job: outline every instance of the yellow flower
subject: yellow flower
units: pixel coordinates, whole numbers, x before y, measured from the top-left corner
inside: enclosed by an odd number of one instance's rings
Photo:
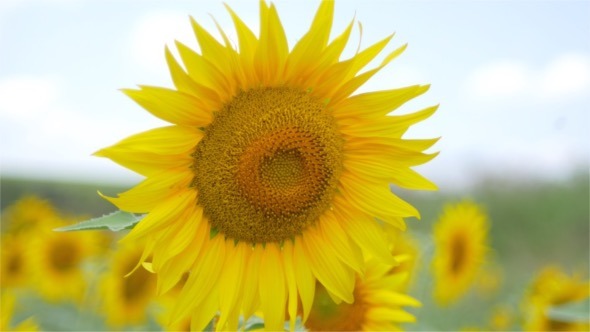
[[[483,263],[488,250],[487,243],[488,221],[486,215],[479,206],[471,202],[463,202],[456,204],[449,204],[445,206],[443,214],[435,225],[434,230],[435,251],[433,261],[434,283],[435,281],[434,296],[441,305],[446,305],[456,300],[464,294],[473,282]]]
[[[29,272],[29,264],[27,264],[25,252],[27,247],[26,240],[29,239],[21,235],[3,234],[1,240],[1,259],[0,264],[1,268],[0,283],[2,288],[10,288],[26,286],[28,285],[30,273]]]
[[[86,282],[83,268],[86,260],[94,255],[97,251],[97,237],[90,232],[56,232],[52,229],[66,225],[65,220],[57,219],[52,223],[48,225],[31,235],[30,246],[27,250],[33,284],[44,298],[50,301],[57,301],[69,299],[76,301],[82,300],[86,290]]]
[[[147,271],[141,266],[135,269],[143,251],[143,246],[138,244],[133,245],[122,245],[114,254],[107,270],[101,280],[100,287],[103,298],[102,306],[109,325],[115,327],[119,327],[127,325],[136,325],[145,323],[147,317],[146,313],[148,306],[155,297],[156,283],[155,275]]]
[[[158,274],[160,294],[172,287],[186,270],[191,273],[174,309],[174,318],[181,320],[190,313],[194,329],[201,329],[220,310],[218,328],[236,329],[240,314],[247,318],[260,307],[268,329],[281,329],[285,320],[284,304],[288,303],[288,317],[295,320],[300,302],[306,319],[313,301],[316,279],[338,299],[352,304],[355,275],[364,265],[361,247],[384,261],[394,263],[380,225],[375,218],[404,229],[403,217],[419,216],[416,209],[389,191],[389,183],[412,189],[435,189],[435,185],[409,168],[429,161],[437,154],[424,154],[438,139],[408,140],[401,138],[409,127],[434,113],[436,105],[413,114],[386,116],[405,102],[429,90],[426,85],[352,95],[359,87],[404,50],[404,46],[388,54],[378,67],[361,72],[388,44],[390,36],[345,60],[340,59],[353,27],[353,21],[335,40],[329,41],[335,2],[326,1],[321,4],[309,30],[290,51],[275,6],[260,2],[260,32],[258,37],[228,8],[236,28],[238,52],[222,30],[223,44],[219,42],[195,21],[191,22],[201,50],[200,54],[180,43],[176,43],[184,69],[167,49],[166,57],[176,89],[145,86],[124,92],[152,114],[173,124],[132,136],[97,153],[147,177],[142,183],[115,198],[107,198],[122,210],[148,214],[123,241],[148,237],[145,257],[153,255],[153,269]]]
[[[6,208],[2,215],[3,232],[5,227],[8,232],[15,233],[28,232],[34,230],[38,227],[48,223],[54,219],[58,218],[58,213],[50,203],[35,196],[25,196]]]
[[[367,267],[364,277],[357,275],[354,291],[354,302],[350,304],[342,302],[338,304],[334,302],[331,295],[319,283],[317,286],[315,299],[308,319],[305,324],[306,329],[312,331],[400,331],[399,323],[415,322],[415,317],[403,310],[401,306],[420,306],[419,302],[411,297],[398,291],[405,283],[408,276],[407,272],[396,272],[391,270],[391,266],[372,259],[367,262]]]
[[[590,330],[590,322],[571,322],[559,321],[551,318],[546,314],[550,307],[586,300],[590,297],[590,281],[578,275],[569,276],[560,269],[552,266],[544,269],[540,272],[530,288],[525,298],[523,305],[525,312],[523,328],[527,331],[586,331]]]
[[[419,247],[414,238],[411,237],[410,234],[393,229],[388,229],[388,233],[390,238],[390,243],[392,243],[392,253],[396,258],[398,264],[393,267],[391,273],[405,273],[408,275],[400,290],[407,290],[413,281],[416,268],[419,258]]]
[[[0,309],[0,331],[38,331],[38,327],[31,317],[15,325],[12,322],[14,314],[16,298],[12,293],[4,290],[0,293],[1,298]]]
[[[508,331],[511,327],[515,319],[514,311],[510,307],[506,306],[498,306],[494,308],[490,322],[491,328],[496,331]]]

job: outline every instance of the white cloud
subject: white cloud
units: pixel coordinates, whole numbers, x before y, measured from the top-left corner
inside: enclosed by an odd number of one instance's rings
[[[62,80],[52,77],[17,76],[0,79],[0,126],[3,163],[5,170],[10,171],[18,170],[21,161],[34,159],[44,161],[36,164],[39,170],[43,170],[45,164],[58,161],[65,163],[75,163],[88,157],[96,148],[104,143],[103,124],[97,124],[94,118],[83,113],[68,103],[66,90]],[[7,166],[13,165],[11,170]]]
[[[164,48],[167,44],[173,53],[175,52],[174,40],[177,40],[194,49],[197,49],[197,44],[190,24],[189,17],[185,13],[170,11],[162,11],[147,14],[140,19],[133,30],[130,38],[132,61],[142,67],[142,69],[157,72],[166,70],[164,54]]]
[[[555,98],[572,96],[581,94],[585,92],[587,93],[590,86],[590,57],[574,53],[564,54],[558,57],[549,64],[542,74],[541,79],[541,90],[544,95]]]
[[[534,69],[524,63],[513,60],[502,60],[486,64],[474,70],[466,81],[466,88],[470,95],[478,99],[488,100],[522,96],[544,99],[574,98],[588,93],[590,86],[590,56],[579,53],[562,53],[541,69]]]
[[[505,60],[485,65],[475,70],[467,82],[467,87],[471,94],[478,98],[486,99],[490,98],[507,97],[515,96],[524,92],[529,84],[530,73],[526,66],[522,63],[512,61]]]
[[[23,119],[39,115],[43,106],[54,102],[57,97],[60,83],[56,80],[51,78],[25,77],[24,76],[0,80],[0,114],[5,117],[18,118]]]

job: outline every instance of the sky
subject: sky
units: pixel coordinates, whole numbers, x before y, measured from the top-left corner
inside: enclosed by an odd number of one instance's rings
[[[394,112],[405,113],[440,103],[439,111],[431,118],[413,127],[406,138],[442,138],[430,151],[440,151],[439,157],[416,169],[444,189],[460,188],[486,176],[559,180],[588,167],[590,148],[590,1],[337,1],[333,36],[339,34],[353,18],[362,23],[362,35],[356,28],[344,56],[351,56],[359,45],[366,47],[394,32],[395,36],[386,50],[392,50],[408,42],[407,50],[359,91],[382,90],[416,84],[431,84],[430,91]],[[134,133],[165,125],[122,94],[118,89],[135,87],[139,84],[172,87],[164,57],[164,47],[177,40],[198,49],[190,28],[189,15],[217,36],[213,16],[235,42],[236,36],[229,16],[220,1],[58,0],[1,0],[0,5],[0,119],[1,175],[48,179],[117,183],[136,183],[141,177],[106,159],[90,156],[96,151]],[[277,1],[276,5],[291,47],[308,29],[319,1]],[[226,1],[255,32],[258,28],[258,3],[254,1]]]

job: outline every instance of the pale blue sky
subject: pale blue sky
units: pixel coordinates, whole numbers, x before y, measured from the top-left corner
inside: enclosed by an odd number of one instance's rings
[[[387,89],[415,83],[432,83],[432,90],[399,111],[405,112],[440,103],[440,110],[435,116],[410,131],[408,138],[443,137],[433,150],[442,152],[435,160],[418,169],[445,189],[468,183],[482,174],[512,174],[516,176],[559,178],[580,167],[587,167],[590,149],[589,119],[590,101],[590,1],[342,1],[336,3],[335,33],[341,31],[354,16],[363,24],[362,47],[396,32],[389,50],[408,42],[408,50],[363,89]],[[215,29],[209,14],[213,15],[233,38],[235,34],[221,1],[163,1],[1,0],[0,5],[0,117],[2,176],[12,175],[104,181],[136,182],[140,177],[107,160],[90,156],[96,150],[134,133],[163,124],[116,90],[141,84],[171,86],[163,55],[163,46],[176,38],[194,46],[188,19],[190,14],[211,31]],[[307,30],[318,1],[278,1],[277,6],[291,45]],[[256,1],[227,1],[254,30],[258,25],[258,5]],[[355,50],[359,35],[355,31],[348,54]]]

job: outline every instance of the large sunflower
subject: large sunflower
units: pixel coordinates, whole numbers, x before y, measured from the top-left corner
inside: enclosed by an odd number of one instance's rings
[[[361,72],[388,44],[390,36],[344,60],[339,60],[349,38],[354,21],[330,43],[334,3],[326,0],[321,4],[308,32],[289,50],[285,34],[274,5],[260,2],[260,32],[258,38],[232,10],[228,8],[236,28],[238,52],[222,30],[223,44],[219,42],[192,19],[192,25],[201,50],[200,54],[180,43],[176,43],[184,69],[167,49],[166,57],[176,89],[145,86],[124,92],[151,113],[173,125],[134,135],[96,153],[146,176],[145,180],[132,189],[109,200],[123,210],[148,214],[126,237],[126,241],[148,238],[144,256],[153,255],[153,269],[158,275],[160,293],[176,284],[184,271],[191,272],[175,307],[174,316],[179,320],[191,313],[193,329],[200,329],[220,310],[218,328],[235,329],[240,313],[247,317],[260,307],[268,329],[280,329],[285,319],[284,304],[289,303],[288,316],[294,320],[300,302],[306,319],[312,304],[316,279],[337,299],[352,303],[355,275],[365,266],[360,248],[389,263],[394,261],[377,219],[404,229],[403,217],[419,216],[416,209],[389,191],[389,183],[412,189],[436,189],[433,184],[409,168],[424,163],[436,156],[422,152],[435,143],[437,139],[407,140],[400,138],[410,126],[428,117],[436,110],[436,105],[413,114],[386,116],[389,112],[428,90],[428,86],[417,85],[403,88],[352,95],[363,84],[404,50],[405,46],[393,51],[375,68]]]
[[[350,304],[342,302],[338,304],[333,301],[331,295],[319,284],[316,289],[316,294],[309,317],[305,324],[306,329],[310,331],[399,331],[401,323],[414,322],[416,317],[403,310],[402,306],[420,306],[418,301],[399,291],[405,288],[406,280],[409,276],[407,271],[400,271],[392,270],[390,265],[382,263],[374,259],[368,259],[364,276],[357,275],[354,291],[354,302]]]
[[[433,264],[435,286],[434,293],[435,299],[442,304],[448,304],[456,300],[463,295],[474,281],[484,261],[487,250],[488,252],[487,241],[488,223],[487,216],[477,204],[468,201],[456,204],[449,204],[444,207],[444,212],[434,227],[435,250]]]

